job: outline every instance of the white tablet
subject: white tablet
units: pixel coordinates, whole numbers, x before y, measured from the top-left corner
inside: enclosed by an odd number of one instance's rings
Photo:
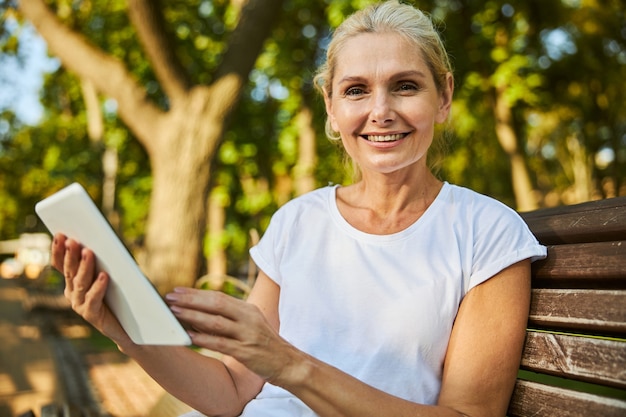
[[[83,187],[79,183],[74,183],[36,204],[35,211],[52,234],[61,233],[77,241],[94,252],[98,269],[107,272],[110,277],[110,283],[104,299],[130,337],[136,344],[157,345],[190,345],[191,341],[188,335],[154,287],[144,275],[124,245]]]

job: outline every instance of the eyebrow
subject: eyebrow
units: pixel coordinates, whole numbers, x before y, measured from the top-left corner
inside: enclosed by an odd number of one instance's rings
[[[413,76],[420,78],[429,78],[424,72],[417,70],[408,70],[410,71],[405,71],[395,74],[390,79],[395,80]],[[338,81],[338,85],[345,82],[363,82],[366,78],[359,76],[346,76]]]
[[[428,78],[427,74],[419,70],[411,70],[407,71],[401,72],[393,76],[392,79],[398,79],[407,77],[412,76],[416,76],[420,78]]]

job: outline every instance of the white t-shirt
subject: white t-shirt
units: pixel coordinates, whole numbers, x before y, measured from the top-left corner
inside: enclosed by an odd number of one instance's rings
[[[467,189],[444,183],[442,190],[427,211],[413,224],[404,230],[390,235],[371,235],[355,229],[341,215],[336,204],[336,186],[323,188],[290,201],[275,213],[263,238],[250,252],[258,267],[280,286],[279,314],[281,336],[298,348],[372,386],[399,397],[421,404],[435,404],[440,390],[443,363],[451,331],[460,303],[468,291],[517,261],[545,257],[547,249],[540,245],[517,213],[500,202]],[[308,407],[286,390],[266,383],[258,396],[247,405],[242,417],[303,417],[316,415]]]

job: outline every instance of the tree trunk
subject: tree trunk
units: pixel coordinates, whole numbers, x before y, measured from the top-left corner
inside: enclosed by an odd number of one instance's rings
[[[104,149],[102,156],[103,179],[102,184],[102,200],[101,208],[103,213],[115,230],[119,232],[119,217],[115,207],[115,194],[118,165],[118,160],[117,149],[107,145],[104,139],[105,134],[103,116],[97,91],[91,81],[82,78],[81,86],[87,114],[87,131],[91,142],[95,144],[98,150]]]
[[[214,276],[219,276],[224,277],[228,271],[227,258],[225,249],[223,243],[223,237],[225,233],[226,213],[224,199],[220,193],[212,192],[209,198],[208,214],[209,240],[208,274]]]
[[[566,167],[565,172],[571,171],[572,186],[568,198],[567,204],[573,204],[588,201],[592,198],[593,183],[592,176],[592,163],[587,153],[586,149],[575,134],[566,138],[566,143],[570,156],[569,160],[570,164],[569,171]]]
[[[524,155],[520,149],[517,136],[513,127],[512,121],[513,119],[511,109],[504,97],[504,86],[496,87],[494,111],[496,126],[496,135],[501,146],[509,157],[511,169],[511,176],[517,211],[530,211],[539,208],[534,193]]]
[[[153,170],[153,186],[146,235],[145,258],[147,262],[142,267],[160,293],[165,293],[177,286],[190,286],[200,276],[202,239],[205,231],[205,205],[206,193],[204,188],[209,175],[208,161],[205,168],[185,154],[171,152],[171,162]],[[191,176],[195,177],[199,181],[188,181]]]
[[[294,170],[296,194],[301,195],[313,190],[315,186],[314,172],[317,158],[316,147],[316,135],[313,126],[313,112],[309,106],[303,106],[298,113],[296,122],[298,129],[299,145],[298,152],[298,160]]]
[[[226,78],[215,82],[213,87],[195,87],[185,101],[180,101],[179,106],[168,113],[160,135],[163,145],[154,149],[151,155],[153,179],[153,186],[146,235],[146,260],[145,271],[162,294],[177,286],[191,286],[202,274],[202,244],[206,230],[208,188],[211,160],[222,136],[225,109],[215,103],[234,101],[232,96],[239,90],[239,81],[236,77]]]

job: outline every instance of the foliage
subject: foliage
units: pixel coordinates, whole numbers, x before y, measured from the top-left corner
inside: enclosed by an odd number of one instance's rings
[[[423,0],[413,2],[435,17],[454,62],[456,86],[452,120],[446,130],[451,149],[442,169],[441,178],[486,193],[515,206],[508,157],[498,143],[494,126],[494,89],[505,86],[505,98],[512,112],[515,131],[526,158],[535,191],[542,205],[554,205],[626,194],[626,84],[626,21],[620,0],[502,1]],[[296,172],[299,132],[295,121],[300,110],[307,105],[314,110],[318,160],[315,173],[318,185],[350,182],[341,151],[323,136],[324,109],[311,84],[313,71],[321,61],[329,32],[351,12],[373,2],[368,0],[332,0],[323,1],[285,0],[279,21],[258,60],[213,162],[212,193],[219,195],[226,212],[226,228],[221,243],[228,248],[231,274],[236,275],[246,265],[250,229],[264,230],[274,210],[294,195],[292,183]],[[85,110],[79,81],[60,67],[47,76],[41,98],[47,113],[37,126],[24,125],[9,109],[0,114],[0,238],[10,238],[33,227],[32,206],[35,201],[74,178],[86,183],[96,200],[100,197],[102,144],[92,144],[86,135]],[[173,0],[163,3],[169,31],[176,36],[175,50],[194,83],[207,84],[224,51],[226,36],[236,23],[235,3],[224,0]],[[71,26],[87,28],[89,40],[123,60],[163,109],[169,105],[146,59],[126,12],[125,0],[94,0],[82,2],[54,1],[59,15]],[[120,160],[117,199],[124,234],[128,242],[141,243],[151,187],[150,167],[144,150],[117,117],[114,103],[102,101],[105,117],[105,144],[117,148]],[[1,56],[15,55],[20,49],[19,39],[8,31],[6,18],[0,29]],[[12,9],[0,5],[0,14],[6,17]]]

